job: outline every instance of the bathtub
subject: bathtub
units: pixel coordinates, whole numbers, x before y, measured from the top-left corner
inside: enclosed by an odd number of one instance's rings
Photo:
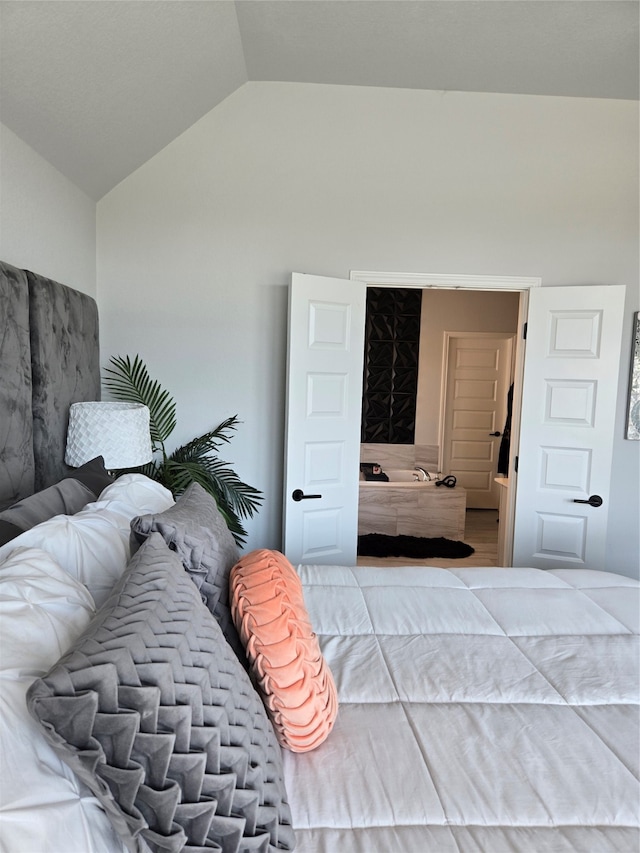
[[[460,540],[464,538],[466,503],[466,491],[458,485],[454,488],[436,487],[434,480],[424,481],[420,472],[412,469],[383,469],[390,481],[359,481],[358,534],[379,533],[390,535],[407,535],[427,537],[444,537]]]
[[[413,469],[384,469],[384,473],[389,477],[389,481],[395,483],[402,483],[406,482],[411,483],[416,482],[424,484],[433,484],[433,481],[425,481],[421,472]]]

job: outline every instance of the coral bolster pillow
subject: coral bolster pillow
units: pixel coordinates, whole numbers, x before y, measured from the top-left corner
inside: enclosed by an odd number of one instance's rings
[[[244,555],[230,572],[230,598],[232,614],[280,744],[293,752],[305,752],[318,746],[326,739],[334,724],[338,709],[337,691],[331,673],[321,652],[317,638],[312,629],[304,601],[300,579],[290,563],[280,552],[262,549]]]

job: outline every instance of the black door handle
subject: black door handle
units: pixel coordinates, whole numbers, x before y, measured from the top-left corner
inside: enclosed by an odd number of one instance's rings
[[[318,494],[305,495],[301,489],[295,489],[292,494],[292,499],[297,502],[302,500],[309,499],[318,499],[322,498],[322,495]]]
[[[501,436],[501,432],[497,431],[496,431],[489,434],[491,436],[497,437]]]
[[[601,506],[603,504],[603,500],[601,496],[597,495],[591,495],[587,500],[581,499],[574,499],[573,502],[584,504],[588,504],[591,506],[596,508]]]

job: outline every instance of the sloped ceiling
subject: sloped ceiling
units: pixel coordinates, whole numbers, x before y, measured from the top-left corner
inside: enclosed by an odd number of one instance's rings
[[[639,86],[638,1],[629,0],[308,0],[2,0],[0,7],[0,120],[95,200],[100,197],[247,81],[278,81],[605,98],[637,99]]]

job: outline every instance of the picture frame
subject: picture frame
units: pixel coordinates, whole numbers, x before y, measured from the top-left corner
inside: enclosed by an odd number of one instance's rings
[[[629,402],[626,434],[626,438],[632,440],[640,440],[640,312],[634,313],[634,323],[632,337],[632,346],[629,393]]]

